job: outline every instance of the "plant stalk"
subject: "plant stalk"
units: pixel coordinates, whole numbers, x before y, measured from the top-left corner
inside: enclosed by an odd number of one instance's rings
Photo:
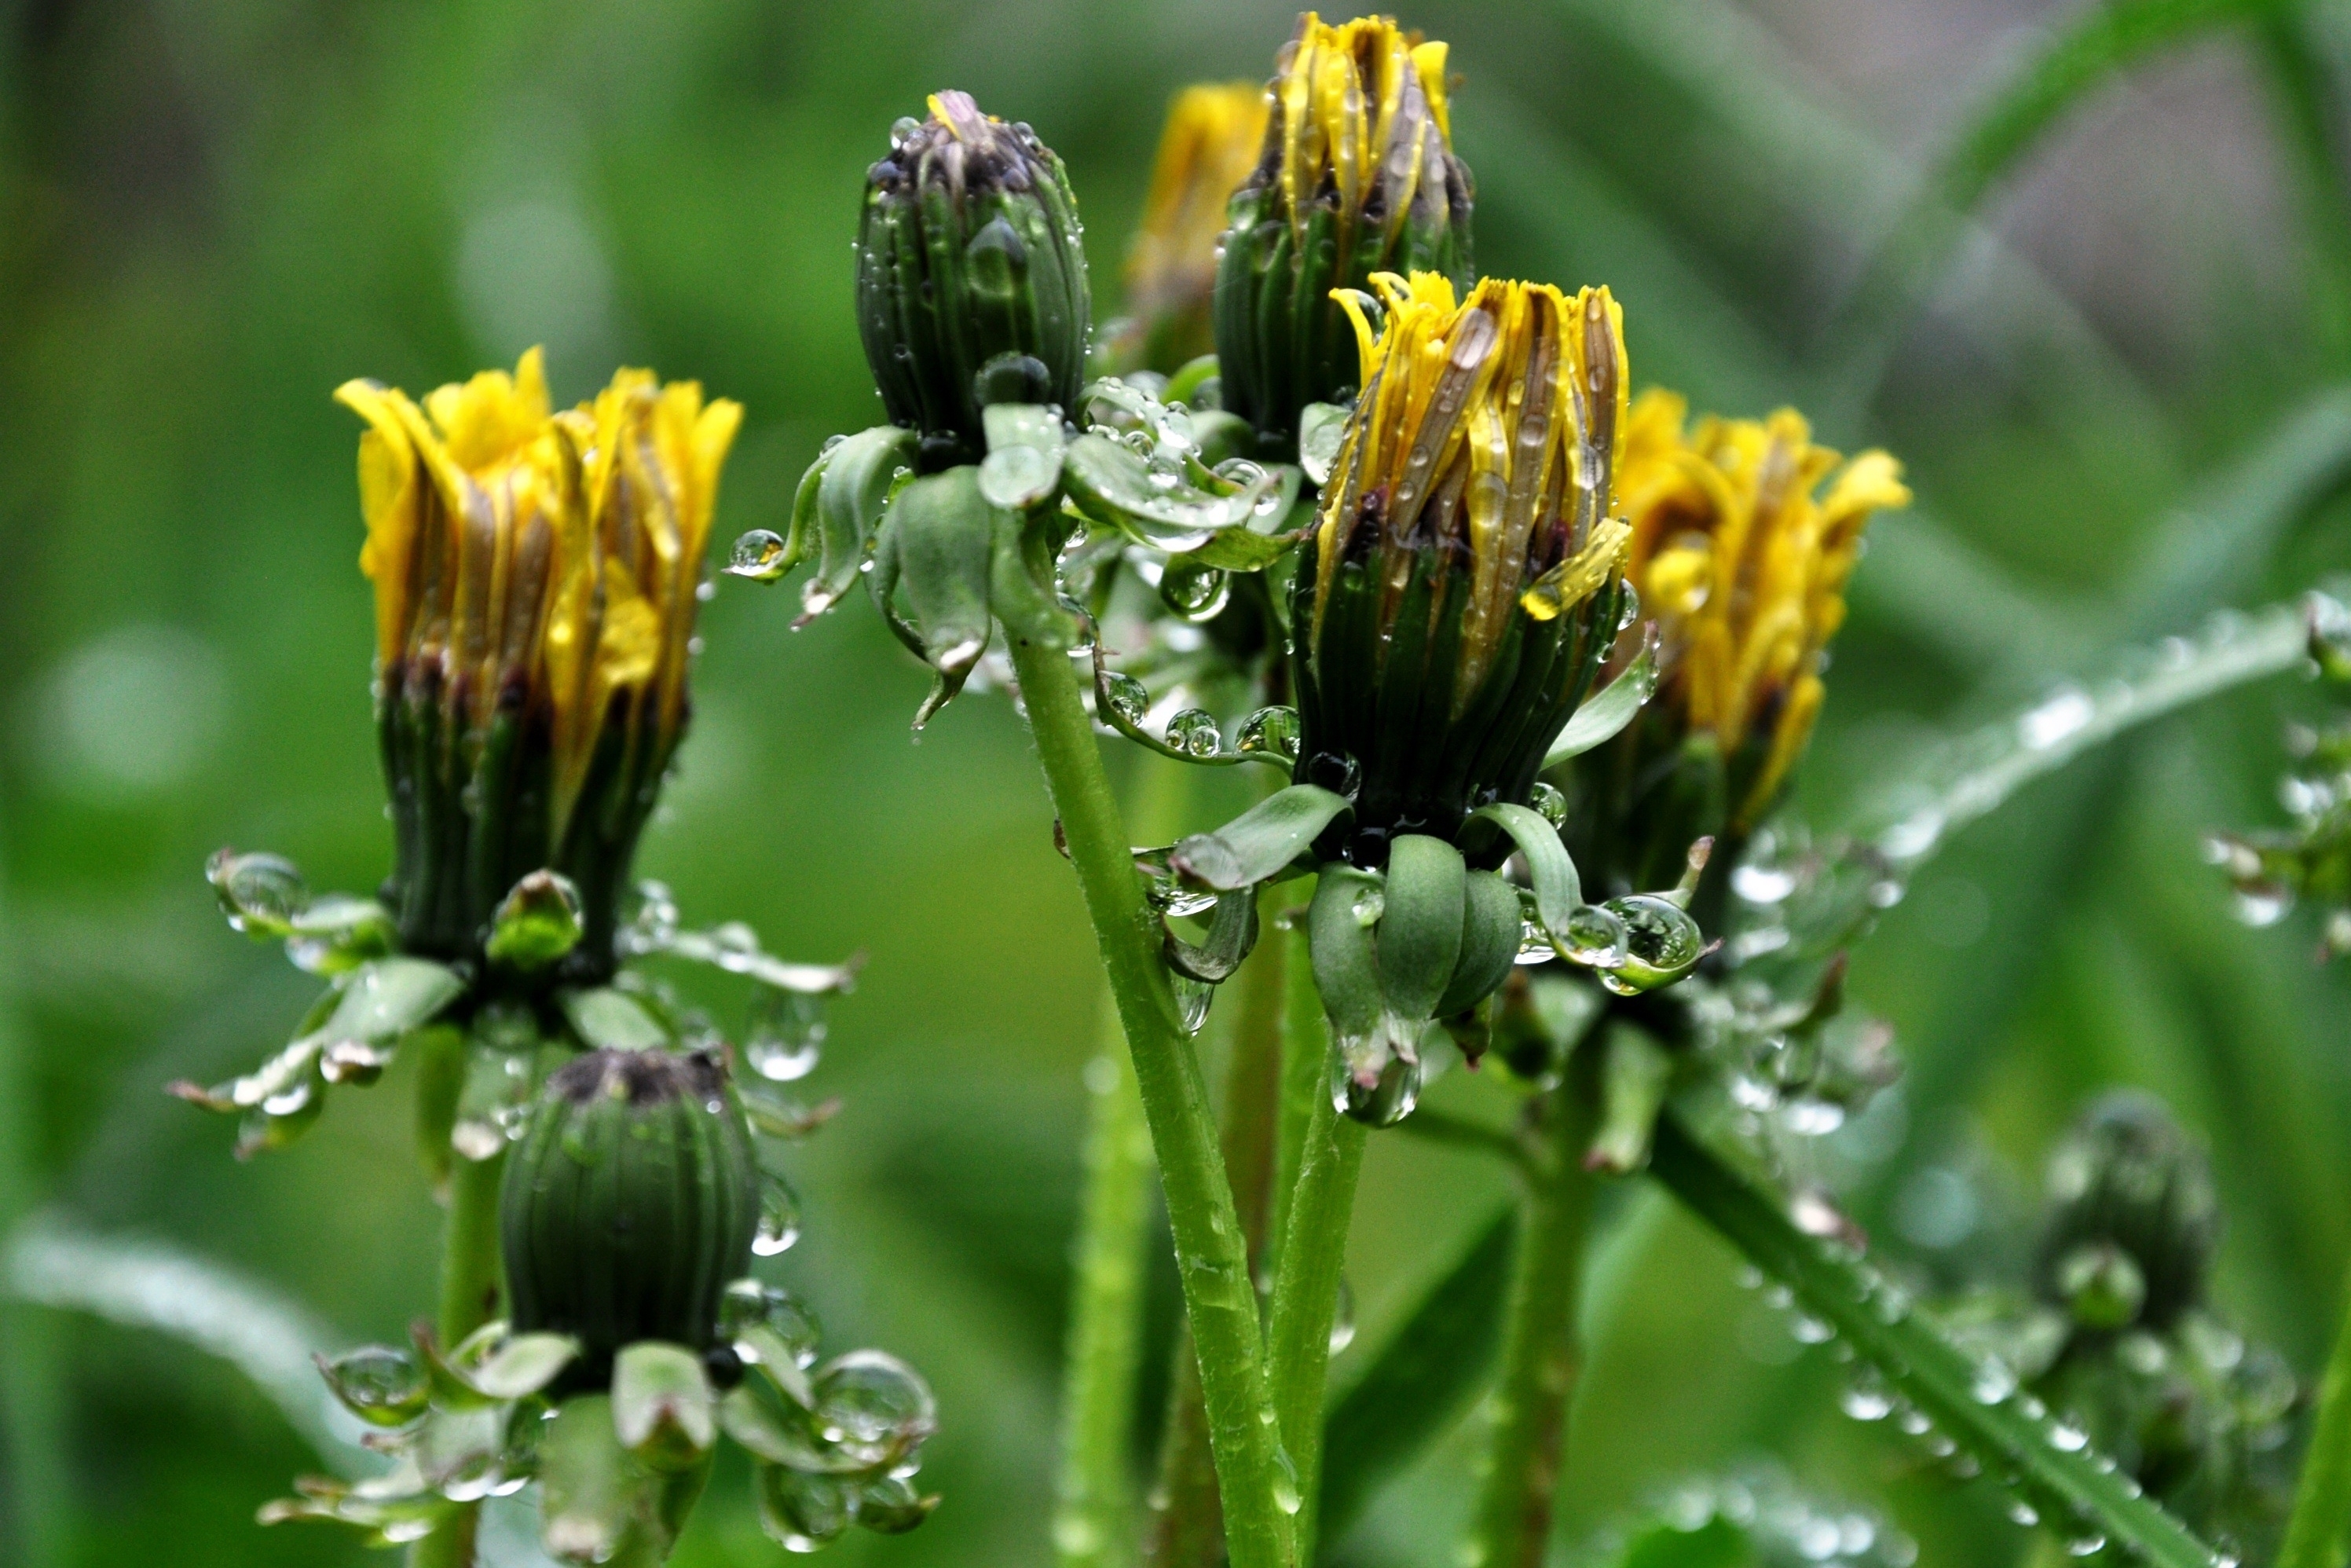
[[[1253,1284],[1270,1280],[1274,1237],[1271,1216],[1288,1187],[1277,1187],[1279,1104],[1286,987],[1286,946],[1277,930],[1259,943],[1233,979],[1230,1042],[1221,1096],[1220,1144],[1246,1239]],[[1215,1568],[1221,1560],[1222,1529],[1194,1349],[1187,1325],[1179,1325],[1173,1350],[1176,1366],[1143,1555],[1148,1568]],[[1263,894],[1264,918],[1269,925],[1291,904],[1285,888]]]
[[[2351,1287],[2346,1287],[2346,1312],[2321,1379],[2309,1443],[2304,1456],[2287,1529],[2274,1568],[2343,1568],[2351,1534]]]
[[[1129,1454],[1142,1346],[1142,1308],[1151,1211],[1149,1186],[1152,1175],[1150,1138],[1113,998],[1105,993],[1102,1003],[1102,1050],[1085,1069],[1089,1112],[1084,1158],[1084,1187],[1073,1271],[1062,1415],[1062,1458],[1052,1537],[1061,1568],[1112,1568],[1133,1560],[1135,1545],[1134,1501]],[[1165,841],[1180,831],[1192,773],[1188,768],[1146,760],[1134,797],[1134,828],[1147,842]]]
[[[475,1161],[461,1157],[453,1162],[441,1267],[437,1332],[444,1348],[449,1348],[497,1316],[502,1278],[498,1221],[499,1195],[506,1158],[504,1150],[487,1160]]]
[[[1566,1448],[1569,1414],[1583,1356],[1578,1331],[1586,1249],[1598,1180],[1583,1165],[1597,1116],[1581,1070],[1591,1052],[1572,1054],[1563,1082],[1530,1103],[1537,1123],[1528,1130],[1516,1243],[1508,1293],[1500,1366],[1487,1406],[1490,1428],[1488,1469],[1460,1561],[1469,1568],[1538,1568],[1546,1556]]]
[[[1262,1340],[1240,1220],[1220,1157],[1203,1074],[1178,1018],[1160,950],[1160,935],[1132,862],[1131,850],[1067,653],[1014,635],[1008,641],[1033,737],[1125,1034],[1160,1170],[1188,1321],[1194,1335],[1233,1568],[1288,1568],[1294,1563],[1289,1517],[1276,1504],[1277,1449]]]
[[[1273,1300],[1270,1334],[1271,1378],[1282,1443],[1291,1467],[1290,1497],[1297,1511],[1294,1528],[1301,1563],[1313,1561],[1328,1390],[1328,1364],[1346,1248],[1347,1233],[1367,1132],[1363,1124],[1339,1115],[1327,1088],[1318,1095],[1305,1135],[1301,1166],[1291,1200]]]

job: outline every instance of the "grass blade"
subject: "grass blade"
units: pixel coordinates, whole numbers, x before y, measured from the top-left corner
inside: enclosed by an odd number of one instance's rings
[[[1799,1229],[1768,1192],[1708,1149],[1670,1111],[1658,1125],[1651,1171],[1697,1216],[1735,1245],[1753,1264],[1788,1287],[1812,1313],[1830,1324],[1862,1362],[2079,1549],[2095,1541],[2157,1568],[2213,1568],[2221,1559],[2088,1447],[2084,1436],[2053,1418],[1998,1364],[1979,1364],[1932,1329],[1872,1267],[1845,1249]]]

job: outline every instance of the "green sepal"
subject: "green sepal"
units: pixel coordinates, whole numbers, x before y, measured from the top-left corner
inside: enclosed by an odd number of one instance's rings
[[[1308,914],[1310,953],[1316,987],[1337,1035],[1360,1038],[1372,1034],[1385,1007],[1374,937],[1358,911],[1364,900],[1381,896],[1380,878],[1349,866],[1332,864],[1322,867]]]
[[[569,879],[544,868],[526,874],[507,894],[494,915],[483,954],[493,964],[526,975],[547,969],[572,951],[585,935],[579,891]]]
[[[993,507],[1019,513],[1040,506],[1058,494],[1067,436],[1061,416],[1046,405],[999,402],[984,408],[982,414],[988,452],[978,466],[977,480],[981,495]]]
[[[570,1335],[549,1333],[510,1333],[505,1322],[494,1322],[475,1332],[444,1354],[427,1323],[416,1323],[411,1333],[436,1407],[455,1410],[485,1409],[535,1395],[553,1382],[581,1353],[580,1342]]]
[[[1183,558],[1210,568],[1241,571],[1262,570],[1313,532],[1314,521],[1311,514],[1300,524],[1292,517],[1303,479],[1301,470],[1290,465],[1272,464],[1262,468],[1271,481],[1271,503],[1251,512],[1241,523],[1219,530],[1196,549],[1183,553]]]
[[[1202,471],[1165,490],[1154,486],[1146,462],[1117,440],[1088,433],[1072,441],[1064,458],[1064,480],[1070,498],[1083,517],[1115,528],[1144,544],[1179,553],[1198,549],[1217,532],[1247,525],[1260,502],[1282,483],[1276,469],[1267,469],[1252,483],[1228,486]],[[1220,488],[1206,490],[1196,480],[1208,476]]]
[[[1539,919],[1554,939],[1562,938],[1578,911],[1584,906],[1579,873],[1553,825],[1531,807],[1498,802],[1469,812],[1463,833],[1469,853],[1477,853],[1475,824],[1486,823],[1508,837],[1524,862],[1535,896]]]
[[[1432,1019],[1457,967],[1463,938],[1466,870],[1461,854],[1449,842],[1424,834],[1398,834],[1391,842],[1384,887],[1384,901],[1374,944],[1383,992],[1394,1011],[1413,1021]]]
[[[758,1460],[802,1470],[840,1469],[842,1463],[827,1455],[807,1422],[805,1411],[779,1414],[747,1383],[727,1394],[717,1405],[717,1420],[723,1431]]]
[[[1179,974],[1210,986],[1221,984],[1236,972],[1256,945],[1259,926],[1255,887],[1224,894],[1215,901],[1206,941],[1196,946],[1184,941],[1171,929],[1163,930],[1163,949],[1167,964]]]
[[[1168,854],[1168,864],[1184,881],[1212,890],[1230,893],[1273,879],[1301,857],[1328,826],[1351,808],[1346,797],[1313,785],[1294,784],[1277,792],[1214,832],[1191,836],[1178,842]]]
[[[670,1032],[635,997],[610,986],[567,990],[559,994],[559,1002],[565,1018],[580,1040],[590,1049],[632,1051],[659,1049],[673,1044]]]
[[[820,551],[818,570],[802,590],[802,612],[794,624],[803,625],[833,606],[857,580],[885,508],[902,475],[913,471],[919,444],[913,431],[883,424],[847,437],[818,459],[809,473],[818,482],[812,497],[804,479],[800,497],[809,504],[813,537]],[[808,548],[800,505],[797,505],[784,570],[804,558]]]
[[[988,505],[979,489],[977,466],[966,465],[914,481],[890,505],[891,528],[898,557],[897,568],[925,661],[959,685],[983,653],[991,633],[990,584],[998,509]]]
[[[1629,725],[1656,689],[1658,641],[1652,625],[1638,654],[1609,685],[1582,703],[1545,753],[1541,767],[1547,769],[1592,749],[1613,738]]]
[[[700,1357],[684,1346],[646,1340],[625,1346],[614,1358],[611,1392],[615,1429],[622,1446],[649,1469],[664,1475],[682,1473],[699,1463],[711,1451],[716,1434],[714,1392]]]
[[[377,900],[337,894],[315,898],[292,917],[286,945],[290,959],[307,972],[329,977],[343,975],[367,962],[389,956],[396,945],[397,926],[392,912]]]
[[[1471,1009],[1500,987],[1515,965],[1521,943],[1523,921],[1518,891],[1496,872],[1470,871],[1465,877],[1459,955],[1449,983],[1436,1007],[1437,1017],[1449,1018]]]
[[[631,1560],[623,1552],[634,1551],[639,1561],[657,1561],[660,1553],[655,1479],[630,1457],[617,1437],[610,1396],[590,1394],[566,1401],[548,1425],[540,1444],[539,1476],[543,1495],[542,1543],[551,1555],[569,1563],[595,1563]],[[650,1560],[642,1555],[648,1542],[655,1547]]]
[[[772,1327],[763,1323],[744,1324],[735,1332],[733,1343],[740,1354],[784,1397],[801,1409],[812,1409],[817,1399],[812,1385],[792,1346]]]

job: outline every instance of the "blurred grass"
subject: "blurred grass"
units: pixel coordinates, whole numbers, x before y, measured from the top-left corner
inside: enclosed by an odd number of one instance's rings
[[[404,1074],[336,1103],[304,1145],[246,1167],[227,1159],[227,1130],[160,1094],[168,1078],[221,1076],[283,1036],[307,989],[276,956],[220,930],[197,870],[222,841],[291,853],[321,886],[368,887],[384,868],[349,421],[326,393],[353,373],[423,389],[547,340],[559,394],[579,396],[622,360],[696,378],[749,408],[718,531],[774,525],[817,442],[874,415],[848,306],[858,181],[892,120],[950,81],[1037,127],[1071,163],[1107,297],[1167,92],[1184,80],[1262,73],[1290,12],[1271,4],[906,3],[883,14],[738,0],[330,4],[324,0],[17,0],[0,18],[0,789],[20,1087],[4,1094],[34,1203],[99,1229],[151,1233],[268,1281],[348,1337],[392,1337],[429,1300],[435,1217],[408,1159]],[[1835,443],[1883,442],[1909,463],[1921,498],[1865,567],[1802,805],[1819,821],[1865,797],[1885,758],[2022,695],[2125,623],[2144,637],[2288,592],[2347,559],[2314,259],[2297,224],[2307,152],[2278,141],[2259,56],[2219,35],[2137,62],[2050,122],[1865,355],[1829,332],[1851,287],[1973,104],[2032,52],[2003,29],[2087,14],[2026,3],[1460,0],[1405,16],[1454,45],[1458,137],[1480,182],[1479,261],[1488,271],[1612,283],[1625,302],[1635,369],[1732,413],[1800,401]],[[945,1426],[925,1473],[947,1501],[920,1533],[837,1548],[840,1562],[1020,1563],[1041,1554],[1081,1100],[1098,982],[1023,736],[1000,700],[967,698],[912,745],[904,726],[925,686],[861,605],[793,635],[779,599],[730,584],[708,608],[696,728],[644,862],[697,919],[749,918],[779,952],[872,956],[814,1082],[848,1109],[790,1159],[809,1230],[778,1273],[815,1301],[835,1345],[877,1343],[916,1360],[939,1387]],[[2030,1183],[2045,1141],[2092,1088],[2122,1081],[2157,1088],[2211,1139],[2229,1209],[2224,1305],[2311,1369],[2351,1240],[2340,1207],[2351,1078],[2343,977],[2307,963],[2310,930],[2242,931],[2194,851],[2200,828],[2268,819],[2279,720],[2314,704],[2283,684],[2179,720],[2044,784],[1953,846],[1855,968],[1856,998],[1896,1020],[1914,1061],[1902,1159],[1862,1165],[1884,1243],[1936,1264],[1901,1223],[1921,1173],[1986,1169]],[[1650,1222],[1581,1399],[1566,1529],[1578,1536],[1672,1477],[1761,1446],[1831,1491],[1885,1496],[1933,1562],[2011,1562],[2025,1543],[1980,1490],[1949,1491],[1834,1413],[1834,1368],[1761,1326],[1721,1245],[1670,1213]],[[18,1308],[0,1333],[61,1380],[48,1486],[8,1459],[66,1525],[75,1564],[358,1562],[334,1536],[253,1530],[251,1508],[312,1462],[271,1407],[228,1368],[152,1335]],[[1364,1356],[1491,1215],[1504,1178],[1474,1155],[1386,1137],[1374,1144],[1350,1247]],[[1342,1547],[1364,1567],[1434,1562],[1450,1549],[1473,1447],[1468,1424],[1436,1443]],[[2178,120],[2206,162],[2168,172],[2160,245],[2119,255],[2111,237],[2150,197],[2129,153]],[[769,1562],[737,1476],[721,1470],[679,1561]],[[2229,476],[2303,436],[2309,461],[2254,528],[2228,527]],[[1455,1077],[1430,1103],[1497,1114],[1497,1085]]]

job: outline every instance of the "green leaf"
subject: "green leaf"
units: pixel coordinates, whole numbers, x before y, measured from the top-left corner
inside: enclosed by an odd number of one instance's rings
[[[348,1042],[376,1043],[386,1041],[429,1022],[465,990],[464,979],[448,966],[412,957],[392,956],[362,966],[344,981],[335,1009],[312,1037],[329,1048]]]
[[[1210,492],[1185,480],[1165,489],[1154,484],[1150,465],[1119,441],[1089,433],[1072,441],[1064,458],[1064,476],[1070,497],[1084,517],[1116,528],[1139,541],[1176,554],[1197,549],[1220,530],[1243,527],[1258,515],[1259,503],[1277,495],[1284,480],[1276,470],[1263,470],[1256,479],[1224,493]]]
[[[290,958],[306,972],[331,977],[346,973],[370,960],[382,957],[392,952],[398,933],[391,912],[375,900],[338,894],[318,896],[292,918],[287,944]]]
[[[715,1396],[700,1357],[684,1346],[649,1341],[626,1345],[615,1357],[611,1386],[615,1429],[622,1447],[657,1473],[677,1473],[699,1462],[709,1451],[716,1438]]]
[[[1041,405],[997,402],[982,410],[988,453],[978,466],[977,483],[981,494],[993,507],[1022,513],[1059,493],[1067,435],[1059,414]]]
[[[1500,1344],[1502,1311],[1515,1224],[1513,1207],[1500,1204],[1452,1267],[1436,1279],[1374,1354],[1355,1360],[1356,1372],[1334,1391],[1328,1417],[1322,1471],[1320,1533],[1326,1542],[1339,1542],[1382,1484],[1449,1429],[1482,1385]]]
[[[561,1010],[580,1040],[591,1049],[634,1051],[659,1049],[672,1043],[669,1030],[635,998],[611,986],[559,992]]]
[[[2019,1389],[2015,1374],[1993,1363],[1979,1364],[1928,1324],[1899,1290],[1844,1245],[1800,1229],[1765,1191],[1714,1154],[1669,1111],[1659,1119],[1650,1169],[1696,1216],[1719,1232],[1761,1269],[1790,1288],[1812,1314],[1826,1322],[1857,1357],[2066,1539],[2101,1538],[2131,1557],[2160,1568],[2212,1568],[2217,1555],[2089,1448],[2084,1434],[2067,1427]]]
[[[1313,785],[1294,784],[1280,790],[1214,832],[1189,836],[1175,845],[1168,857],[1171,867],[1187,882],[1214,891],[1237,891],[1272,879],[1305,853],[1322,831],[1352,806],[1345,797]]]
[[[1574,712],[1546,753],[1541,766],[1546,769],[1592,749],[1615,737],[1634,719],[1656,688],[1658,638],[1652,624],[1646,631],[1640,652],[1606,686],[1585,700]]]

